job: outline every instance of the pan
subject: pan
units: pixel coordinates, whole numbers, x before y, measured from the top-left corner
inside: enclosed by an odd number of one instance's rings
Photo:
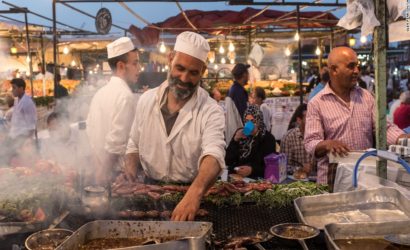
[[[304,249],[308,249],[308,248],[304,240],[313,238],[319,235],[320,233],[319,229],[316,228],[311,226],[299,223],[282,223],[284,224],[280,224],[273,226],[270,230],[271,234],[272,234],[277,237],[285,240],[298,241],[299,243],[303,248]]]

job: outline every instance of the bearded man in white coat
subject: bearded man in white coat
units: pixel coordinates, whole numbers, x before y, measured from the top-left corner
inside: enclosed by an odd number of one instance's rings
[[[104,87],[100,88],[94,96],[91,103],[89,113],[87,119],[87,133],[96,164],[95,180],[98,185],[106,185],[110,181],[112,172],[114,167],[125,166],[121,163],[121,159],[125,154],[130,130],[134,117],[136,105],[136,100],[131,90],[131,86],[137,83],[138,77],[140,72],[139,55],[138,51],[133,44],[130,38],[126,37],[122,37],[107,45],[108,62],[112,71],[112,76],[110,80]]]
[[[149,90],[142,95],[138,102],[135,120],[132,127],[126,155],[126,174],[129,179],[135,179],[137,175],[137,167],[141,167],[147,179],[157,181],[187,183],[191,183],[190,187],[183,198],[173,211],[171,219],[177,221],[193,220],[199,207],[201,200],[208,188],[213,185],[217,177],[225,167],[224,159],[225,151],[224,130],[225,122],[223,110],[200,85],[201,79],[206,67],[206,61],[209,50],[209,44],[201,35],[191,32],[182,32],[177,38],[174,50],[169,56],[169,63],[170,69],[167,80],[157,88]]]

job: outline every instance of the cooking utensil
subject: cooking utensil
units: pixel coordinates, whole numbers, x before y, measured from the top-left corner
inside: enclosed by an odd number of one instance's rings
[[[68,250],[77,249],[78,245],[83,245],[90,241],[90,240],[102,238],[136,238],[145,239],[168,238],[174,238],[185,239],[185,241],[176,242],[172,240],[170,244],[176,243],[175,245],[189,244],[189,249],[206,250],[206,242],[210,242],[210,236],[212,229],[212,223],[206,222],[184,222],[162,221],[131,221],[109,220],[100,220],[87,223],[80,228],[68,239],[61,244],[57,249],[60,250]],[[127,249],[160,249],[166,242],[163,243],[143,246],[137,246]],[[174,245],[170,247],[161,249],[174,249]]]
[[[59,224],[67,217],[70,212],[67,210],[65,211],[64,211],[61,215],[54,219],[48,228],[49,229],[53,229]]]
[[[405,234],[408,235],[410,234],[410,220],[405,221],[378,222],[358,223],[337,223],[326,225],[324,229],[326,243],[329,250],[340,250],[340,248],[336,241],[341,240],[349,240],[353,242],[353,243],[357,240],[361,240],[366,239],[383,241],[383,237],[386,241],[395,240],[389,237],[387,238],[384,236]],[[381,242],[376,242],[375,245],[380,246]],[[361,248],[354,245],[350,246],[360,249]],[[385,242],[387,246],[390,243]],[[396,244],[396,242],[390,241]],[[389,247],[384,249],[390,249]]]
[[[109,206],[109,202],[108,193],[106,189],[104,187],[100,186],[88,186],[84,188],[84,193],[82,199],[82,201],[83,205],[91,209],[92,212],[97,213],[104,213],[108,210]]]
[[[308,248],[304,240],[313,238],[319,235],[320,231],[316,228],[308,225],[297,223],[282,223],[284,224],[279,224],[272,227],[271,226],[270,232],[276,237],[288,240],[297,240],[304,250],[308,249]]]
[[[63,241],[73,234],[73,232],[69,230],[63,229],[45,229],[47,230],[40,231],[33,234],[28,237],[25,242],[25,247],[30,250],[37,249],[50,249],[50,250],[54,249],[60,245]]]
[[[392,243],[405,246],[410,246],[410,234],[391,234],[386,236],[385,235],[384,239]]]
[[[345,192],[301,197],[294,200],[295,208],[299,221],[305,224],[313,226],[322,230],[326,224],[337,223],[381,222],[410,220],[410,200],[405,197],[401,192],[393,188],[382,187],[382,188]]]

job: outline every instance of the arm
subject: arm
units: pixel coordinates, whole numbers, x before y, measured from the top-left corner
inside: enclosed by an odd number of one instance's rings
[[[218,162],[214,157],[210,156],[205,156],[202,161],[200,166],[198,175],[196,177],[185,195],[173,211],[171,219],[175,221],[184,221],[188,220],[190,221],[194,220],[196,213],[199,208],[201,199],[209,188],[214,184],[216,179],[220,172],[221,168]]]
[[[347,154],[350,150],[345,144],[337,140],[325,140],[324,135],[324,129],[322,123],[318,104],[315,102],[310,102],[308,105],[308,110],[306,116],[306,125],[304,139],[304,143],[306,151],[310,154],[318,158],[324,157],[329,152],[343,156]]]
[[[263,140],[256,152],[258,157],[254,157],[253,162],[252,160],[249,164],[252,168],[252,173],[251,171],[250,177],[263,177],[264,175],[265,166],[264,157],[272,153],[276,152],[275,146],[276,142],[275,138],[268,131],[267,133],[262,140]]]
[[[202,132],[201,156],[198,160],[199,164],[198,174],[191,185],[184,197],[174,210],[172,216],[172,220],[180,221],[189,220],[193,220],[199,207],[201,199],[205,193],[214,183],[217,177],[225,167],[225,149],[224,130],[225,126],[224,113],[215,103],[205,111],[202,111],[207,113],[201,122]]]

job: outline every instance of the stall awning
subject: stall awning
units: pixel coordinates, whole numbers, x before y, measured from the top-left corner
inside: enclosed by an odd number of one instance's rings
[[[189,10],[185,11],[186,16],[198,32],[215,35],[224,34],[228,34],[233,31],[267,27],[267,26],[272,25],[284,28],[297,28],[297,21],[296,12],[290,12],[274,10],[267,10],[259,15],[260,9],[246,8],[241,11],[211,11]],[[133,35],[137,38],[142,45],[152,45],[158,43],[160,32],[164,31],[177,34],[183,31],[190,30],[194,30],[187,21],[183,14],[180,14],[169,18],[162,22],[153,24],[142,29],[131,24],[130,30]],[[300,12],[301,24],[301,28],[321,28],[334,26],[339,21],[333,14],[326,12],[313,11],[309,12]],[[255,17],[244,24],[244,22],[254,15]]]

